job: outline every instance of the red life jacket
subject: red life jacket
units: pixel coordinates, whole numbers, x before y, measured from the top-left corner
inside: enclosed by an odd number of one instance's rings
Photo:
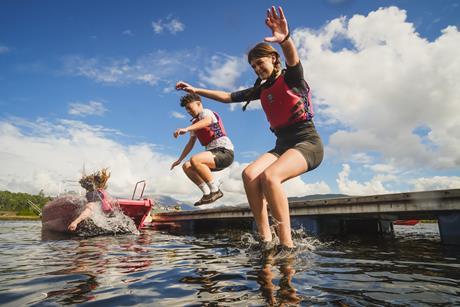
[[[217,119],[217,122],[210,125],[201,129],[197,130],[194,131],[196,135],[202,146],[206,146],[212,141],[219,138],[227,135],[225,130],[221,119],[217,113],[213,112]],[[192,121],[193,124],[199,121],[199,119],[195,117]]]
[[[271,129],[275,130],[281,128],[303,121],[311,120],[313,116],[313,111],[311,101],[311,96],[309,88],[305,81],[306,90],[295,87],[290,89],[285,80],[283,72],[270,87],[266,88],[262,87],[260,94],[260,100],[268,121],[269,121]]]

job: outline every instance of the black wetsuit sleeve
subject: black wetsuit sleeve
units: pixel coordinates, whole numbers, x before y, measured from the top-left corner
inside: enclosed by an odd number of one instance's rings
[[[294,66],[290,66],[286,65],[285,80],[289,88],[296,87],[304,86],[303,80],[304,82],[303,68],[301,63],[299,60],[299,63]]]
[[[252,87],[250,88],[234,92],[231,93],[231,102],[245,102],[249,100],[256,100],[260,98],[260,89],[258,90],[254,93],[254,88]]]

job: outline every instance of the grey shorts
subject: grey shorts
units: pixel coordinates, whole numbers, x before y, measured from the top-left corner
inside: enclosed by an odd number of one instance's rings
[[[277,139],[275,147],[268,152],[278,157],[279,157],[289,149],[296,149],[303,155],[308,165],[308,172],[318,167],[322,161],[324,153],[321,139],[312,122],[309,123],[292,129],[280,132],[275,132]]]
[[[210,150],[207,150],[212,153],[214,157],[214,161],[216,166],[216,168],[212,169],[210,170],[214,172],[216,171],[220,171],[224,169],[232,164],[234,159],[234,152],[231,150],[222,147],[218,147]]]

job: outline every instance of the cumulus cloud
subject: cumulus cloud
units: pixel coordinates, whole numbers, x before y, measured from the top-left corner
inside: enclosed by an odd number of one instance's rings
[[[158,34],[162,33],[165,31],[167,31],[172,34],[177,34],[175,33],[181,32],[185,30],[185,26],[179,19],[175,18],[173,18],[169,16],[164,20],[160,19],[152,22],[152,27],[155,33]]]
[[[71,103],[69,105],[69,109],[68,113],[72,115],[80,116],[84,117],[85,116],[91,115],[102,116],[107,110],[102,102],[94,101],[90,101],[87,103],[77,103],[79,102]]]
[[[432,169],[451,169],[460,167],[460,123],[457,116],[460,112],[458,100],[460,96],[460,59],[456,52],[460,47],[460,33],[455,26],[446,27],[433,42],[421,37],[412,23],[407,21],[406,11],[393,7],[387,7],[371,12],[367,16],[356,15],[348,19],[343,17],[332,20],[319,30],[307,29],[296,29],[293,34],[309,82],[313,91],[319,121],[334,123],[339,127],[329,138],[328,151],[343,161],[348,161],[356,154],[372,159],[361,163],[389,164],[398,169],[406,169],[428,167]],[[379,192],[385,191],[383,187],[369,183],[369,190]],[[419,127],[425,127],[425,135],[416,132]],[[343,185],[347,189],[352,189],[350,185]]]
[[[354,180],[350,178],[351,168],[349,164],[342,164],[342,171],[338,174],[337,183],[340,193],[351,195],[361,195],[384,194],[390,192],[384,187],[384,182],[391,181],[395,179],[395,177],[390,175],[376,175],[370,180],[366,182],[361,182]]]
[[[414,190],[417,191],[431,190],[444,189],[460,189],[460,177],[456,176],[433,176],[435,177],[428,178],[422,177],[411,181]]]
[[[122,35],[131,36],[133,36],[133,34],[131,30],[127,29],[128,30],[124,30],[122,33]]]
[[[55,195],[64,183],[75,182],[81,177],[83,166],[88,173],[108,166],[111,173],[108,191],[117,196],[129,196],[135,182],[144,179],[148,182],[146,193],[168,195],[180,200],[194,202],[201,196],[199,190],[184,174],[180,166],[170,171],[171,164],[177,158],[157,151],[154,144],[143,143],[124,145],[115,140],[114,135],[122,134],[122,132],[98,126],[91,126],[80,121],[62,120],[51,122],[41,119],[30,121],[19,118],[0,121],[0,157],[2,164],[0,171],[0,189],[36,193],[42,189],[48,194]],[[246,202],[241,173],[246,165],[236,161],[228,168],[214,174],[220,183],[225,196],[213,206],[232,205]],[[304,183],[300,177],[288,182],[285,186],[289,196],[301,196],[306,194],[327,193],[330,189],[324,182],[314,183]]]
[[[2,161],[2,167],[0,171],[0,189],[36,193],[42,189],[52,195],[58,193],[60,184],[65,180],[78,180],[81,176],[82,169],[84,164],[87,172],[97,170],[103,167],[109,167],[112,174],[108,191],[116,195],[127,196],[132,190],[133,184],[139,180],[144,179],[148,181],[148,194],[166,194],[184,200],[192,200],[199,196],[199,191],[184,175],[180,167],[170,171],[170,166],[176,158],[157,152],[153,144],[141,143],[130,145],[123,145],[114,140],[121,132],[98,126],[91,126],[79,121],[59,120],[52,122],[41,119],[31,122],[17,118],[0,121],[0,157]]]
[[[216,55],[211,58],[210,66],[206,67],[203,72],[199,74],[200,81],[204,82],[209,85],[219,88],[227,90],[236,90],[236,82],[239,77],[247,68],[247,64],[243,57],[228,56],[224,55],[222,56]]]

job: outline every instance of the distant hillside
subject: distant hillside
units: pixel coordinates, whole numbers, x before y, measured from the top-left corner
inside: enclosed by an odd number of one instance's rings
[[[182,202],[172,197],[164,195],[152,195],[148,197],[152,199],[161,207],[168,208],[173,208],[177,206],[181,206],[181,210],[196,210],[196,208],[192,205],[191,204],[186,202]]]
[[[152,199],[161,207],[164,208],[173,208],[177,206],[181,206],[181,210],[196,210],[198,209],[188,202],[182,202],[172,197],[164,195],[152,195],[148,197]],[[289,197],[289,201],[303,201],[323,199],[327,199],[343,197],[348,197],[348,195],[342,194],[317,194],[313,195],[309,195],[300,197]]]

